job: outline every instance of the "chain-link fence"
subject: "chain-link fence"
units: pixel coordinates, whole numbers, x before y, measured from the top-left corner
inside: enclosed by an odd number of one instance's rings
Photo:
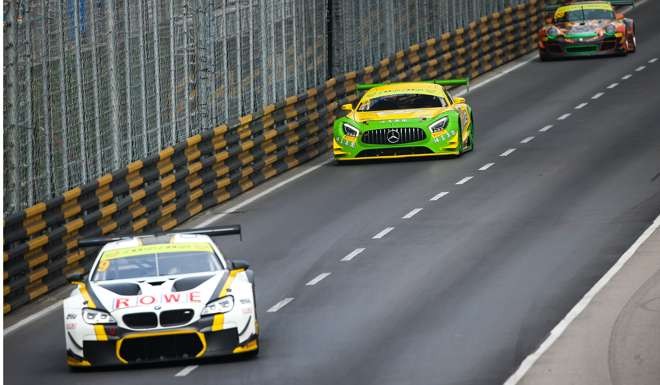
[[[318,85],[333,74],[361,68],[410,45],[462,26],[482,16],[525,0],[13,0],[4,2],[4,209],[7,214],[52,197],[135,160],[145,158],[192,135],[260,109],[264,106]]]

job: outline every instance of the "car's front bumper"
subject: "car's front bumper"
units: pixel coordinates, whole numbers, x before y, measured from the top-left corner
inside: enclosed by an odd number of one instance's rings
[[[540,42],[538,47],[540,55],[545,58],[581,57],[586,56],[613,55],[625,52],[624,39],[612,36],[590,40],[568,39],[557,39],[544,41]]]
[[[358,138],[354,142],[347,141],[342,137],[335,137],[333,140],[333,151],[334,159],[338,161],[354,161],[376,159],[389,159],[446,156],[459,155],[458,142],[458,137],[453,129],[453,134],[451,139],[436,140],[432,137],[423,141],[397,145],[367,145],[360,143]]]

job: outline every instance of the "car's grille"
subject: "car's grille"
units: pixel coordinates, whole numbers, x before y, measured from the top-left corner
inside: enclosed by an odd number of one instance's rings
[[[172,310],[164,311],[160,313],[160,322],[161,326],[165,327],[172,326],[177,326],[187,324],[192,318],[194,314],[193,309],[179,309],[177,310]]]
[[[597,51],[599,47],[600,46],[594,45],[585,45],[581,46],[572,46],[566,47],[566,51],[572,53],[590,52]]]
[[[204,348],[203,344],[198,335],[194,333],[186,333],[184,334],[160,335],[137,338],[126,338],[121,341],[121,346],[118,353],[120,357],[126,361],[133,363],[142,362],[150,362],[177,359],[195,358]]]
[[[145,312],[143,313],[133,313],[124,315],[123,318],[124,323],[130,328],[137,329],[146,329],[153,328],[157,327],[158,323],[156,314],[152,312]]]
[[[420,141],[425,139],[426,135],[423,129],[414,127],[412,128],[391,128],[370,130],[365,132],[362,137],[362,142],[366,144],[390,145],[410,143]]]
[[[616,41],[604,41],[601,45],[601,50],[611,50],[615,48],[616,48]]]
[[[364,150],[360,152],[357,156],[358,158],[365,157],[388,156],[406,155],[429,154],[434,153],[429,149],[425,147],[399,147],[397,148],[373,149]]]

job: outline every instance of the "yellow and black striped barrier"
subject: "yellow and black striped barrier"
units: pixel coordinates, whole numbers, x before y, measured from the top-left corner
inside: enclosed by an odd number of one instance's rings
[[[4,314],[64,284],[66,275],[75,271],[84,272],[97,250],[78,248],[78,240],[82,237],[150,231],[169,230],[202,211],[230,199],[275,176],[325,152],[331,147],[331,124],[341,113],[339,105],[357,101],[356,83],[463,77],[476,77],[535,49],[536,33],[542,22],[541,1],[532,0],[528,3],[480,19],[469,26],[413,46],[360,71],[347,73],[328,80],[321,86],[266,107],[258,113],[245,116],[163,150],[156,157],[131,163],[127,167],[71,190],[47,202],[41,202],[19,213],[6,217],[4,227]]]

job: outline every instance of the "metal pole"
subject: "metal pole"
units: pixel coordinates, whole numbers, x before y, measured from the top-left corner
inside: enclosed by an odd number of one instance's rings
[[[85,140],[83,108],[82,81],[82,74],[81,70],[82,66],[81,62],[80,23],[79,5],[78,1],[74,1],[74,21],[75,33],[74,31],[76,50],[75,49],[76,69],[77,93],[78,106],[79,138],[79,143],[81,163],[81,182],[83,183],[87,182],[87,161]]]
[[[267,105],[269,100],[268,98],[266,85],[267,71],[266,59],[267,55],[266,40],[266,22],[265,11],[266,5],[264,4],[266,0],[259,0],[261,4],[259,8],[260,10],[260,19],[261,33],[262,35],[260,40],[261,42],[261,62],[262,90],[262,104],[263,106]]]
[[[286,32],[285,11],[284,9],[286,4],[286,0],[281,8],[281,15],[282,37],[282,49],[283,79],[283,95],[284,97],[288,96],[287,91],[287,72],[286,61],[287,53]]]
[[[244,113],[242,103],[243,90],[242,89],[242,60],[241,43],[242,33],[240,11],[241,5],[239,1],[235,5],[235,13],[237,24],[237,30],[235,35],[237,46],[236,58],[237,66],[237,82],[238,104],[238,112],[241,116]]]
[[[7,137],[14,143],[4,143],[9,146],[10,162],[9,166],[5,164],[5,169],[12,168],[12,179],[4,187],[11,186],[9,197],[10,202],[9,207],[11,211],[18,211],[18,193],[19,189],[18,185],[20,178],[18,163],[18,155],[17,144],[18,140],[17,113],[17,83],[16,69],[18,62],[18,51],[16,48],[18,30],[16,12],[16,2],[9,2],[9,8],[6,12],[6,19],[11,25],[11,32],[5,35],[7,39],[6,45],[5,58],[9,58],[9,63],[5,63],[7,70],[7,82],[5,86],[9,94],[9,128]]]
[[[111,113],[112,155],[112,169],[117,169],[120,167],[119,152],[119,130],[118,126],[119,116],[119,106],[117,86],[116,61],[115,55],[116,49],[116,41],[117,35],[115,29],[114,1],[105,1],[107,15],[106,16],[109,56],[110,95]]]
[[[158,36],[158,14],[159,16],[158,0],[153,0],[153,10],[152,14],[153,18],[153,36],[152,34],[154,49],[154,73],[155,93],[156,101],[155,105],[156,127],[157,151],[163,148],[161,124],[161,117],[160,78],[160,60]]]
[[[210,0],[207,5],[207,12],[208,16],[207,23],[208,43],[207,44],[209,49],[208,62],[208,72],[210,76],[209,85],[209,97],[211,105],[210,113],[211,115],[210,124],[212,128],[218,123],[217,100],[216,83],[217,85],[216,72],[216,62],[215,43],[217,39],[216,34],[215,4],[215,0]]]
[[[26,67],[26,99],[27,110],[25,114],[26,118],[27,137],[26,144],[26,153],[27,161],[25,165],[20,165],[25,167],[27,171],[26,183],[27,197],[27,206],[31,206],[34,202],[34,178],[33,145],[34,137],[33,116],[32,112],[33,108],[32,93],[32,52],[31,29],[31,23],[30,10],[28,9],[26,13],[23,22],[25,26],[25,31],[27,43],[27,47],[25,47]]]
[[[250,105],[247,112],[252,112],[255,108],[255,97],[254,64],[254,56],[253,52],[254,42],[253,37],[254,33],[253,12],[253,1],[249,0],[248,7],[249,5],[249,13],[248,11],[249,19],[249,60],[250,82]]]
[[[130,48],[130,22],[128,1],[124,1],[124,22],[125,54],[125,66],[126,73],[125,80],[126,86],[127,103],[126,114],[128,146],[128,160],[129,162],[134,160],[133,153],[133,145],[132,114],[132,104],[133,106],[131,95],[131,72],[130,59],[131,55]]]
[[[184,80],[185,84],[184,91],[185,121],[185,128],[186,138],[190,136],[190,99],[189,90],[190,86],[189,71],[189,48],[188,44],[189,40],[188,31],[188,12],[190,11],[190,7],[188,1],[185,1],[184,7],[183,22],[184,44]]]
[[[222,15],[223,31],[223,75],[223,83],[224,87],[223,88],[225,107],[225,120],[229,120],[229,97],[228,90],[229,86],[228,73],[228,55],[227,51],[228,47],[227,42],[228,37],[227,18],[227,0],[224,0],[223,3]]]
[[[312,6],[313,42],[313,64],[314,82],[314,86],[318,85],[319,83],[318,65],[318,61],[317,57],[318,51],[316,44],[317,44],[317,8],[316,6],[317,0],[312,0]]]
[[[289,0],[293,2],[292,11],[292,16],[293,42],[293,47],[294,69],[294,94],[297,94],[299,92],[298,87],[298,56],[297,39],[298,35],[297,30],[297,20],[296,7],[295,0]]]
[[[100,138],[101,134],[100,129],[99,103],[98,80],[98,74],[97,55],[96,50],[97,46],[95,24],[95,1],[91,1],[90,10],[91,15],[90,20],[91,32],[92,64],[93,87],[94,99],[94,115],[95,133],[96,159],[96,174],[99,175],[103,173],[102,162],[102,157],[101,142]]]
[[[145,63],[144,32],[144,13],[142,0],[138,1],[138,21],[139,19],[138,28],[139,30],[140,70],[141,79],[140,83],[141,89],[142,121],[142,127],[143,149],[142,157],[146,157],[148,153],[147,132],[147,111],[146,88]]]
[[[70,187],[69,183],[68,168],[68,144],[67,125],[66,102],[65,79],[65,58],[64,45],[63,16],[62,18],[64,4],[60,3],[58,18],[58,32],[59,44],[60,64],[59,68],[60,94],[60,112],[62,136],[62,146],[63,150],[62,159],[63,181],[64,185],[62,190],[66,190]]]
[[[309,88],[307,79],[308,77],[308,71],[307,67],[308,63],[307,52],[307,41],[308,43],[307,34],[307,26],[306,7],[301,6],[301,10],[302,10],[301,14],[302,36],[302,42],[303,60],[302,64],[303,68],[303,90],[307,90]]]
[[[42,25],[44,37],[44,43],[42,46],[42,99],[44,132],[45,160],[45,170],[46,186],[45,193],[47,197],[50,197],[52,193],[52,175],[53,173],[51,169],[52,145],[52,140],[50,122],[50,114],[48,90],[49,90],[48,75],[48,61],[47,61],[49,49],[49,35],[46,0],[42,0],[41,3],[42,13]]]
[[[171,143],[177,143],[176,130],[176,106],[175,61],[176,60],[175,53],[174,23],[174,0],[169,0],[169,18],[170,60],[170,96],[171,134]]]
[[[276,86],[277,80],[276,54],[275,45],[275,10],[273,4],[271,3],[270,23],[271,31],[271,42],[272,72],[271,70],[272,78],[272,93],[273,101],[277,100]]]

